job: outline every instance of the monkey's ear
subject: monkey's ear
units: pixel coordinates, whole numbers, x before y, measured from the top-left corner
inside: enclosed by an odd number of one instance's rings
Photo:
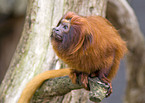
[[[85,37],[83,45],[84,50],[85,50],[92,44],[93,40],[93,38],[91,34],[87,34],[86,36],[85,34]]]

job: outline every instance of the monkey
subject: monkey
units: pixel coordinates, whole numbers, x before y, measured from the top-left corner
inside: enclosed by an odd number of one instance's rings
[[[121,58],[126,54],[127,50],[126,43],[120,36],[118,32],[108,20],[100,16],[81,16],[76,14],[72,12],[67,12],[61,19],[56,27],[52,29],[51,39],[51,43],[56,54],[62,61],[68,65],[69,69],[64,69],[49,71],[47,71],[35,77],[28,83],[26,87],[23,91],[18,103],[28,103],[30,100],[36,89],[41,85],[44,80],[56,77],[68,75],[72,81],[72,83],[76,83],[76,79],[78,75],[81,75],[81,81],[84,87],[87,88],[88,82],[87,77],[88,79],[88,76],[94,77],[94,76],[99,78],[102,82],[107,83],[112,87],[111,84],[112,79],[114,78],[117,73],[119,66]],[[112,88],[109,89],[108,95],[112,94]],[[35,87],[32,92],[32,84]],[[41,80],[38,78],[42,77],[43,79]],[[29,97],[26,96],[29,94]],[[35,83],[32,82],[35,81]]]

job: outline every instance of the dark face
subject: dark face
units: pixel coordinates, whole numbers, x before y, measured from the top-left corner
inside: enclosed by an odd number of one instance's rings
[[[70,28],[70,21],[66,19],[62,19],[61,23],[56,27],[54,29],[53,27],[52,36],[53,37],[58,40],[61,41],[63,40],[63,36],[69,32]]]

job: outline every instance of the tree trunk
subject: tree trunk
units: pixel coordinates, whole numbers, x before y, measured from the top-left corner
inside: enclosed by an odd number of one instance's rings
[[[112,22],[119,30],[121,35],[127,42],[129,53],[128,51],[127,58],[127,73],[126,71],[127,79],[127,83],[126,94],[125,98],[124,103],[145,103],[145,40],[143,35],[139,27],[137,19],[132,9],[129,5],[126,0],[116,0],[118,1],[113,0],[109,0],[107,12],[107,16]]]
[[[50,37],[52,27],[56,26],[62,15],[68,11],[73,11],[81,15],[98,15],[105,16],[105,12],[106,8],[107,0],[89,0],[91,1],[83,0],[33,0],[29,0],[28,2],[26,18],[25,17],[25,22],[23,31],[22,36],[16,50],[7,72],[3,81],[2,82],[0,89],[0,102],[3,103],[16,103],[19,97],[27,82],[33,78],[36,75],[46,70],[50,70],[54,68],[59,69],[62,65],[61,63],[55,55],[53,51],[51,46],[49,37]],[[73,91],[67,95],[53,98],[50,102],[52,101],[54,103],[58,102],[67,103],[73,102],[80,103],[84,103],[88,101],[87,96],[88,98],[87,93],[85,90],[80,90],[76,91]]]

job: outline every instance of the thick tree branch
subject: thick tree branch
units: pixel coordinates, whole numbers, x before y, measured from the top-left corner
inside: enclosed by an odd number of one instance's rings
[[[78,77],[78,81],[80,81],[79,84],[73,84],[68,76],[64,76],[66,77],[60,77],[52,79],[47,80],[42,86],[40,89],[38,89],[34,96],[33,101],[32,99],[32,103],[37,103],[37,102],[41,103],[45,101],[46,99],[47,103],[49,100],[50,102],[52,98],[53,99],[54,96],[59,96],[64,95],[71,91],[72,90],[84,88],[81,86],[81,82],[80,78],[82,77]],[[92,101],[97,102],[101,102],[106,96],[108,89],[110,88],[109,85],[107,85],[103,83],[97,78],[89,78],[91,77],[88,78],[90,90],[89,95],[89,99]]]

